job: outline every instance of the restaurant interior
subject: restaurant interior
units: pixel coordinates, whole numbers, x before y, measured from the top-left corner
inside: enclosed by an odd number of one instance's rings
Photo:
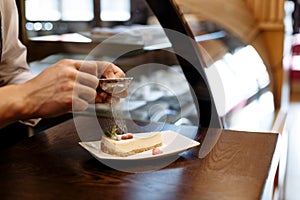
[[[300,58],[300,10],[300,6],[297,0],[208,0],[16,0],[19,16],[19,39],[27,48],[27,59],[31,72],[36,76],[60,59],[102,60],[112,62],[121,68],[131,80],[127,97],[114,104],[91,104],[86,111],[69,113],[54,118],[42,119],[34,128],[20,123],[4,128],[12,136],[1,140],[0,154],[3,159],[0,163],[1,185],[0,196],[9,199],[94,199],[98,198],[115,199],[255,199],[290,200],[299,199],[300,175],[300,135]],[[101,157],[91,149],[90,142],[100,140],[106,129],[114,124],[128,133],[139,133],[171,130],[193,141],[199,142],[199,147],[192,146],[157,157],[135,157],[129,158]],[[172,148],[182,146],[185,140],[178,137],[168,143]],[[15,136],[25,130],[26,137]]]

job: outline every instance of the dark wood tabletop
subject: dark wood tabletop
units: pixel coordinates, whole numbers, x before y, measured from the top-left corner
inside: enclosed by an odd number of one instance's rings
[[[201,146],[184,152],[172,164],[165,160],[160,162],[168,162],[163,168],[152,169],[154,161],[149,161],[144,163],[134,162],[129,166],[138,171],[119,171],[97,160],[87,151],[78,144],[81,140],[77,132],[88,131],[94,123],[89,116],[76,117],[83,122],[80,127],[76,125],[77,121],[71,119],[45,131],[0,150],[0,195],[1,199],[141,199],[210,199],[231,199],[260,199],[272,191],[268,185],[273,183],[279,159],[278,143],[279,135],[275,133],[264,133],[211,129],[202,129],[198,130],[194,127],[178,127],[167,124],[160,125],[162,130],[173,130],[201,142]],[[131,132],[152,129],[158,124],[152,124],[148,126],[146,122],[135,123],[139,126],[131,126],[129,120],[129,128],[133,127]],[[99,118],[100,125],[110,123],[111,119],[107,118]],[[88,135],[88,139],[98,139]]]

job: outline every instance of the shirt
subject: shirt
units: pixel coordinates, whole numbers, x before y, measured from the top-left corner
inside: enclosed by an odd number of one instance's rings
[[[19,31],[18,28],[18,11],[14,0],[0,0],[1,30],[1,49],[0,54],[1,52],[0,73],[0,87],[5,85],[12,84],[17,84],[25,82],[33,77],[29,69],[26,58],[27,54],[26,47],[22,44],[18,38]]]
[[[15,0],[0,0],[0,48],[1,48],[0,53],[0,87],[11,84],[18,84],[23,83],[32,78],[33,76],[29,69],[29,67],[26,58],[27,54],[27,50],[25,46],[21,43],[18,37],[19,32],[18,28],[19,24],[18,19],[18,11],[16,5]],[[36,125],[41,119],[30,119],[19,122],[32,126]]]

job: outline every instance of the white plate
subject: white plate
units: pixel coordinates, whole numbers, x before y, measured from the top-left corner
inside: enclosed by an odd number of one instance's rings
[[[175,155],[197,146],[201,144],[200,143],[184,136],[172,131],[162,131],[162,136],[163,146],[159,148],[164,152],[162,154],[152,155],[152,150],[147,151],[133,155],[125,157],[121,157],[108,154],[105,153],[101,151],[100,145],[100,141],[84,142],[79,142],[80,145],[88,151],[96,158],[100,160],[144,160],[158,158]],[[153,134],[150,132],[148,133],[135,133],[136,136],[145,136],[149,134]]]

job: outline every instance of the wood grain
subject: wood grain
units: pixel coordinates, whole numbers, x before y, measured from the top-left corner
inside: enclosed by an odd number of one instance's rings
[[[114,199],[235,199],[259,199],[264,188],[266,178],[275,174],[269,174],[271,163],[279,160],[272,160],[277,142],[278,135],[273,133],[257,133],[222,130],[216,143],[212,143],[213,147],[211,152],[204,158],[198,158],[198,154],[202,151],[201,147],[185,152],[176,161],[161,169],[139,173],[129,173],[115,170],[98,161],[78,145],[79,140],[73,120],[69,120],[42,133],[20,142],[13,146],[0,151],[1,160],[0,165],[1,186],[0,196],[6,199]],[[191,134],[191,138],[197,138],[201,141],[215,141],[207,137],[213,136],[206,130],[201,130],[197,135]],[[184,131],[186,135],[192,133],[195,127],[186,127]],[[98,121],[103,124],[108,124],[111,119],[102,118]],[[86,123],[86,131],[89,127],[89,117],[81,117]],[[177,126],[165,125],[165,129],[179,130]],[[145,122],[138,122],[145,125]]]

